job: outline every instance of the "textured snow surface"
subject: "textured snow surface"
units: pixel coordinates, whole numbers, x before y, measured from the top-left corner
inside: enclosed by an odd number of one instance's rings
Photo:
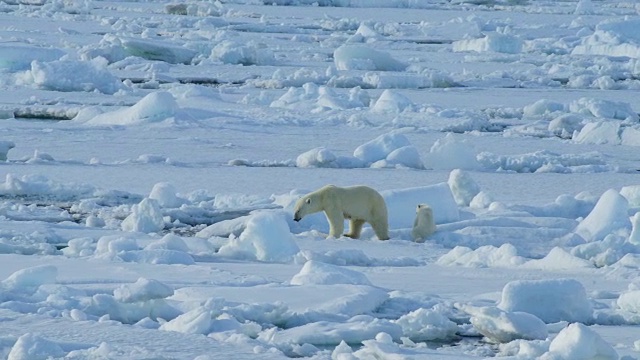
[[[634,1],[464,0],[271,0],[187,1],[10,0],[0,3],[0,353],[2,359],[335,359],[634,359],[640,357],[640,190],[639,171],[640,7]],[[301,196],[326,185],[367,185],[381,192],[388,210],[389,240],[379,241],[368,223],[359,238],[326,238],[330,226],[322,211],[294,222],[293,206]],[[420,244],[411,240],[418,203],[432,207],[437,230]]]

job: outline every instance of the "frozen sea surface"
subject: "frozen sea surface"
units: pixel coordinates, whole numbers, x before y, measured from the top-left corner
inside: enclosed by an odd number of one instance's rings
[[[178,359],[249,358],[372,359],[481,359],[490,357],[560,359],[633,359],[640,355],[640,253],[639,108],[640,39],[637,34],[639,7],[632,1],[504,1],[296,0],[211,2],[15,0],[0,4],[0,354],[6,359]],[[325,185],[367,185],[382,193],[389,211],[390,240],[380,242],[367,224],[360,239],[326,237],[330,227],[321,213],[293,222],[293,207],[298,198]],[[411,240],[416,206],[423,202],[433,208],[438,230],[422,243]]]

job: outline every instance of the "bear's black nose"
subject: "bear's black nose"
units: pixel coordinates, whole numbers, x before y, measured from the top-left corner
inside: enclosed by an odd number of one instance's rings
[[[301,219],[298,217],[294,217],[294,221],[299,222]]]

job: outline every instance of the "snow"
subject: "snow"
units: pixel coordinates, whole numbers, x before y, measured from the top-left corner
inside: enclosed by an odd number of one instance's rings
[[[11,149],[15,147],[15,143],[8,141],[1,141],[0,144],[0,161],[6,161],[8,153]]]
[[[164,227],[164,219],[161,212],[160,207],[157,201],[149,198],[145,198],[138,204],[132,206],[131,214],[124,219],[121,226],[123,231],[132,231],[149,233],[161,231]]]
[[[173,295],[173,289],[155,280],[151,279],[140,278],[134,284],[126,284],[114,290],[114,299],[121,302],[130,303],[150,300],[153,299],[162,299]]]
[[[460,330],[457,324],[452,321],[442,312],[435,309],[430,309],[420,308],[398,318],[395,322],[402,327],[404,336],[415,342],[428,341],[447,341],[455,338]]]
[[[640,57],[640,39],[634,29],[638,24],[638,19],[631,18],[630,19],[616,20],[610,19],[604,20],[596,25],[595,31],[582,39],[581,44],[575,47],[573,53],[579,55],[597,55],[624,56],[634,58]],[[580,6],[578,10],[583,11],[584,6]]]
[[[26,268],[15,272],[1,282],[2,286],[9,291],[13,290],[36,289],[42,285],[47,284],[53,284],[56,282],[57,272],[57,268],[50,265],[42,265],[36,267]]]
[[[273,342],[277,344],[288,343],[320,345],[337,345],[342,341],[349,343],[359,343],[365,340],[374,338],[379,333],[384,332],[398,341],[402,333],[400,326],[384,319],[377,319],[367,315],[359,315],[351,318],[344,322],[338,323],[322,321],[304,325],[294,328],[265,334],[268,338],[268,342]]]
[[[453,43],[453,51],[460,52],[468,51],[483,52],[491,52],[511,54],[516,54],[522,52],[523,42],[518,37],[508,34],[496,32],[488,33],[482,38],[478,39],[470,39],[460,40]]]
[[[388,208],[390,226],[394,228],[407,228],[412,227],[415,216],[415,209],[418,204],[424,203],[428,204],[433,209],[435,224],[453,222],[460,220],[460,213],[450,188],[447,183],[442,183],[420,187],[381,191]]]
[[[316,284],[321,285],[345,284],[362,285],[372,285],[364,274],[345,268],[312,260],[306,261],[300,272],[293,276],[289,284],[296,285]]]
[[[512,312],[507,312],[495,307],[486,307],[478,308],[470,306],[463,306],[462,310],[471,315],[470,321],[474,329],[491,341],[498,343],[507,343],[517,339],[536,340],[545,340],[548,335],[546,324],[541,320],[535,316],[529,313],[516,311]]]
[[[396,150],[410,145],[409,140],[401,133],[392,132],[387,134],[382,135],[372,140],[357,147],[354,151],[353,155],[357,158],[367,163],[373,163],[377,161],[385,159],[390,153]]]
[[[185,313],[160,326],[159,330],[170,331],[193,334],[202,334],[209,333],[212,326],[212,310],[208,309],[206,305]]]
[[[231,237],[228,243],[222,246],[219,250],[219,254],[233,258],[248,259],[271,262],[287,262],[292,261],[294,255],[298,253],[299,249],[289,229],[284,213],[276,213],[262,212],[254,215],[248,219],[246,228],[238,238]]]
[[[172,95],[167,92],[154,92],[146,96],[134,105],[128,108],[100,114],[84,122],[89,125],[137,125],[164,121],[169,117],[176,116],[179,107]]]
[[[474,170],[480,168],[480,164],[478,162],[478,158],[474,149],[463,141],[458,141],[451,132],[443,138],[436,141],[432,146],[428,154],[425,155],[425,162],[427,167],[435,169],[453,169]]]
[[[411,110],[413,104],[410,99],[392,90],[386,89],[378,98],[373,104],[372,111],[382,113],[398,113],[402,112],[406,110]]]
[[[541,359],[567,359],[571,358],[590,359],[618,359],[619,357],[615,349],[601,338],[598,334],[584,325],[579,323],[573,323],[568,326],[559,333],[550,344],[549,351],[542,356]]]
[[[296,159],[296,167],[331,167],[336,166],[335,164],[337,157],[329,150],[323,147],[319,147],[308,151],[299,155]]]
[[[583,114],[599,118],[624,120],[637,121],[639,118],[638,114],[632,109],[630,104],[625,102],[601,100],[602,99],[585,98],[581,98],[574,101],[569,104],[569,110],[574,113]]]
[[[167,234],[160,239],[152,242],[145,246],[145,250],[151,250],[158,249],[171,250],[188,253],[189,248],[185,242],[181,237],[171,234]]]
[[[556,280],[526,280],[514,281],[506,284],[502,291],[502,297],[498,307],[503,310],[511,312],[521,311],[534,315],[548,323],[563,321],[589,323],[592,318],[592,306],[588,300],[584,286],[578,281],[571,279],[560,279]]]
[[[362,45],[344,45],[339,47],[334,51],[333,56],[335,65],[338,70],[368,70],[391,71],[401,71],[406,69],[407,65],[393,58],[390,54]]]
[[[32,61],[36,60],[42,62],[49,62],[59,60],[66,53],[60,49],[35,46],[23,43],[5,43],[1,45],[2,53],[0,61],[0,68],[9,71],[26,70],[30,68]]]
[[[42,62],[35,60],[31,62],[31,69],[23,73],[17,75],[17,85],[32,85],[38,88],[53,90],[64,92],[79,91],[92,91],[96,90],[106,94],[113,94],[125,88],[122,82],[107,69],[104,61],[98,59],[90,61],[61,60],[46,62]]]
[[[591,1],[592,0],[579,0],[575,10],[574,13],[578,15],[590,15],[595,13],[593,5]]]
[[[217,45],[212,49],[211,56],[212,59],[220,61],[226,64],[239,64],[247,66],[252,65],[270,65],[276,63],[273,53],[269,50],[266,44],[262,44],[250,43],[246,45],[231,41],[223,41]]]
[[[186,48],[165,43],[155,40],[147,40],[128,38],[119,38],[115,40],[120,46],[122,46],[126,53],[133,56],[138,56],[146,59],[163,61],[174,64],[189,64],[193,58],[197,53],[194,51]]]
[[[309,150],[297,156],[295,160],[295,166],[303,168],[307,167],[336,168],[360,168],[364,167],[379,168],[402,168],[425,169],[420,155],[416,147],[410,144],[409,140],[401,133],[397,132],[391,132],[382,135],[359,146],[353,151],[353,156],[345,155],[337,155],[332,151],[324,147],[320,147]],[[234,161],[233,165],[250,165],[248,162],[240,161]],[[281,166],[288,166],[288,162],[284,162]],[[253,166],[260,166],[262,165],[256,164]]]
[[[481,191],[478,184],[476,183],[468,173],[460,169],[455,169],[451,171],[448,180],[448,184],[456,201],[459,206],[469,206],[471,202]]]
[[[632,218],[631,220],[632,222],[632,229],[631,233],[629,237],[629,242],[632,244],[636,245],[640,245],[640,213],[636,212]]]
[[[496,357],[524,359],[633,359],[639,352],[640,187],[636,149],[640,144],[638,5],[632,1],[597,1],[237,0],[210,2],[13,0],[0,3],[0,166],[0,357],[10,359],[256,359],[482,359]],[[368,185],[383,194],[389,213],[390,240],[380,241],[366,224],[360,239],[326,237],[328,221],[322,212],[295,223],[291,211],[299,196],[326,185]],[[433,209],[438,230],[421,243],[411,241],[416,205],[427,204]]]
[[[628,201],[618,192],[613,189],[609,189],[602,195],[589,215],[581,221],[576,229],[576,233],[580,235],[588,241],[601,240],[607,235],[623,229],[630,229],[631,225],[628,216]]]
[[[16,360],[25,360],[29,359],[40,360],[44,360],[53,357],[61,357],[65,355],[65,351],[57,344],[48,340],[31,333],[26,333],[18,338],[8,355],[7,359]]]
[[[458,265],[468,267],[512,267],[522,265],[525,261],[525,259],[517,255],[517,250],[512,244],[505,244],[497,248],[490,245],[480,247],[474,250],[463,246],[457,246],[447,253],[438,259],[437,263],[444,266]]]
[[[148,198],[157,202],[160,207],[167,208],[174,208],[179,207],[186,201],[178,197],[176,191],[175,187],[171,184],[165,182],[161,182],[154,185],[150,193]]]

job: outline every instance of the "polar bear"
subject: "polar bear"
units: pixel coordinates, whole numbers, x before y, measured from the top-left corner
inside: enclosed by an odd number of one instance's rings
[[[412,232],[412,236],[415,242],[423,242],[425,239],[436,231],[436,226],[433,215],[433,210],[429,205],[425,204],[419,204],[416,209],[416,216],[413,227]]]
[[[377,237],[381,240],[389,240],[388,229],[388,215],[385,200],[376,190],[366,186],[339,187],[334,185],[327,185],[304,196],[297,201],[294,211],[294,220],[299,221],[308,214],[324,211],[330,226],[329,237],[337,238],[343,235],[344,227],[344,219],[349,219],[350,225],[350,231],[345,236],[358,239],[365,221],[371,225]]]

